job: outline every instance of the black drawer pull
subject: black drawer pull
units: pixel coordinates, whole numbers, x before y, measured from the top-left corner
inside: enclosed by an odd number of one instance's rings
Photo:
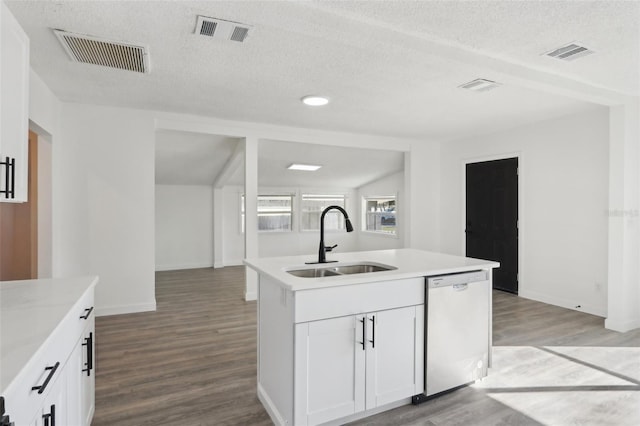
[[[0,161],[0,165],[5,165],[5,189],[0,190],[0,194],[4,194],[6,199],[15,199],[15,158],[6,157],[5,161]]]
[[[362,342],[358,342],[362,344],[362,349],[365,350],[366,350],[366,346],[365,348],[366,342],[366,323],[364,317],[363,318],[359,320],[362,324]]]
[[[84,315],[82,315],[81,314],[80,319],[88,319],[90,315],[94,308],[95,307],[90,307],[92,308],[86,308],[84,311]]]
[[[86,368],[81,371],[86,372],[88,377],[91,375],[91,371],[93,368],[93,332],[90,332],[89,337],[83,339],[86,341],[82,345],[87,347],[87,361],[85,364]]]
[[[55,366],[45,367],[45,371],[50,371],[47,377],[42,385],[38,386],[34,386],[30,389],[33,390],[37,390],[38,394],[42,394],[45,390],[50,381],[58,368],[60,366],[60,362],[56,362]]]
[[[52,404],[50,408],[50,413],[46,414],[45,413],[42,417],[44,421],[44,426],[55,426],[56,413],[55,410],[55,404]]]

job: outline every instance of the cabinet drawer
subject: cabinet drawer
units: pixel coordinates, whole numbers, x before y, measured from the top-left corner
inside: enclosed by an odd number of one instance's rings
[[[295,322],[298,323],[342,316],[414,305],[423,304],[425,299],[425,282],[423,277],[386,281],[308,290],[302,290],[294,292],[295,300]]]

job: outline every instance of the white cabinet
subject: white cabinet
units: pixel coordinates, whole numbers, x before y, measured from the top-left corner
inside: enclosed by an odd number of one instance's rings
[[[371,409],[423,392],[424,376],[423,362],[424,344],[424,305],[417,305],[408,307],[377,312],[367,315],[367,342],[371,345],[367,347],[366,408]]]
[[[296,325],[295,370],[295,425],[317,424],[359,412],[365,409],[365,350],[362,341],[364,315],[328,319]]]
[[[0,90],[2,94],[0,104],[0,164],[0,198],[0,202],[22,202],[27,201],[28,184],[28,116],[29,86],[29,40],[25,33],[7,7],[4,2],[0,2]]]
[[[311,287],[298,291],[287,290],[271,277],[261,274],[259,278],[258,313],[258,396],[275,423],[279,425],[313,425],[328,422],[346,422],[401,405],[409,403],[411,397],[424,392],[424,312],[425,290],[424,278],[420,277],[328,287]]]
[[[423,352],[424,308],[422,304],[407,307],[297,324],[295,334],[296,345],[295,390],[295,425],[314,425],[373,409],[410,397],[423,391]]]
[[[95,388],[94,351],[95,321],[93,312],[94,290],[92,285],[74,305],[38,352],[4,394],[7,413],[16,426],[89,426],[93,417]]]

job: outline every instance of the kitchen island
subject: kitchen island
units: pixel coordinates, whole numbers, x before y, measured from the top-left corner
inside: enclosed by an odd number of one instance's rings
[[[485,353],[489,354],[491,343],[491,310],[490,295],[491,269],[500,265],[494,262],[411,249],[388,250],[332,254],[330,259],[338,262],[312,265],[304,263],[314,261],[313,256],[292,256],[272,258],[246,259],[245,263],[258,272],[258,396],[276,425],[340,424],[410,403],[415,396],[418,401],[425,390],[425,324],[427,300],[426,277],[466,273],[484,274],[485,287],[478,302],[485,329]],[[474,365],[467,382],[480,378],[486,373],[489,357],[484,364],[480,361]]]
[[[94,317],[93,312],[94,290],[98,277],[77,277],[71,278],[44,279],[0,282],[0,396],[4,405],[5,413],[16,426],[38,424],[76,425],[81,426],[90,425],[94,409]]]

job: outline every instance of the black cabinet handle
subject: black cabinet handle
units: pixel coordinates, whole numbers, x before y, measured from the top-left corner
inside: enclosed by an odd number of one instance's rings
[[[56,413],[55,410],[55,404],[52,404],[50,408],[50,413],[46,414],[45,413],[42,417],[44,421],[44,426],[55,426]]]
[[[86,308],[84,311],[84,315],[82,315],[81,314],[80,319],[84,319],[84,320],[88,319],[90,315],[94,308],[95,307],[90,307],[92,308]]]
[[[362,342],[358,342],[362,344],[362,349],[365,350],[366,350],[365,346],[366,342],[366,323],[364,317],[363,318],[359,320],[362,324]]]
[[[7,199],[15,199],[15,158],[5,157],[5,161],[0,161],[0,165],[5,165],[5,189],[0,190],[0,194],[4,194]]]
[[[0,395],[0,426],[14,426],[14,423],[10,421],[10,417],[7,413],[6,415],[4,397]]]
[[[369,341],[372,343],[372,348],[375,348],[375,316],[371,316],[373,317],[369,318],[372,323],[372,340]]]
[[[85,364],[86,368],[82,369],[82,372],[86,372],[88,377],[91,375],[91,371],[93,368],[93,332],[90,332],[89,337],[83,339],[86,341],[81,345],[86,346],[87,350],[87,361]]]
[[[34,386],[30,389],[33,390],[37,390],[38,394],[42,394],[45,390],[50,381],[58,368],[60,366],[60,362],[55,362],[57,363],[53,366],[45,367],[45,371],[50,371],[47,377],[42,385],[38,386]]]

